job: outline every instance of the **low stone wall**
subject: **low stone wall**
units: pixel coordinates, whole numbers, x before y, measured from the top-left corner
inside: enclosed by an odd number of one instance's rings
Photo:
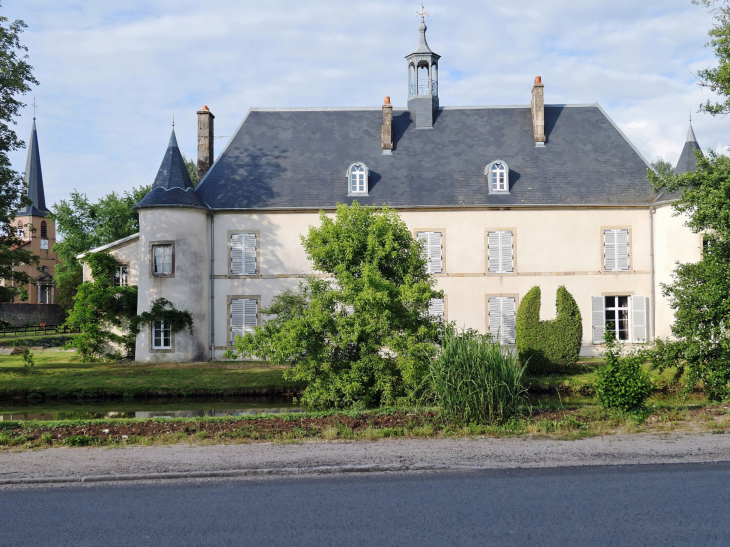
[[[42,324],[51,325],[60,325],[64,322],[65,318],[60,307],[56,304],[32,304],[16,303],[14,304],[4,303],[0,305],[0,320],[10,323],[17,327]]]

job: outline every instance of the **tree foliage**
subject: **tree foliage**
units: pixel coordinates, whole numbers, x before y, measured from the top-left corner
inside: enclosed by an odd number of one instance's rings
[[[653,385],[649,376],[642,367],[646,356],[641,352],[635,352],[627,355],[623,355],[623,345],[616,339],[613,328],[606,328],[604,336],[604,362],[597,372],[596,393],[599,403],[606,408],[613,408],[625,411],[634,411],[642,408],[653,389]]]
[[[664,176],[672,174],[674,170],[673,165],[669,162],[662,159],[659,159],[651,164],[654,169],[659,175]]]
[[[706,45],[713,48],[716,57],[718,61],[718,66],[698,71],[697,75],[700,80],[700,84],[724,98],[718,102],[707,101],[700,105],[700,110],[714,115],[730,113],[730,3],[726,0],[693,0],[693,3],[710,7],[713,15],[714,25],[709,31],[710,40]]]
[[[152,302],[150,311],[142,313],[131,319],[130,324],[130,331],[136,336],[140,331],[141,326],[145,324],[149,324],[155,321],[162,321],[170,324],[171,333],[179,332],[187,328],[191,335],[193,334],[193,316],[188,310],[177,310],[171,302],[164,298],[159,298]]]
[[[187,158],[185,154],[181,154],[184,161],[185,165],[194,187],[198,187],[197,186],[199,182],[198,179],[197,166],[195,160],[191,158]]]
[[[680,196],[673,205],[676,214],[686,214],[688,218],[686,225],[695,233],[703,233],[706,243],[701,260],[697,263],[677,264],[671,283],[662,285],[663,292],[675,313],[675,321],[672,326],[673,340],[658,341],[651,357],[653,365],[661,370],[667,367],[677,366],[677,378],[685,374],[685,391],[690,392],[699,382],[712,400],[730,399],[730,263],[730,157],[717,155],[710,151],[706,157],[696,151],[698,171],[663,177],[650,173],[649,177],[656,189],[665,188],[669,192],[680,192]]]
[[[422,248],[395,211],[389,208],[361,207],[356,201],[351,207],[339,205],[334,218],[320,213],[321,226],[311,228],[301,241],[315,270],[323,274],[310,276],[296,288],[281,292],[262,313],[275,316],[251,333],[236,339],[235,348],[240,356],[253,356],[281,364],[291,363],[288,379],[307,384],[302,396],[303,404],[320,407],[369,407],[415,399],[424,382],[430,361],[435,353],[441,323],[428,316],[429,300],[443,295],[433,290],[435,282],[426,271]],[[353,306],[354,313],[348,313],[348,306]]]
[[[74,337],[72,345],[77,348],[84,362],[88,362],[101,359],[110,352],[111,343],[123,348],[128,357],[133,356],[136,337],[136,333],[128,331],[129,322],[137,315],[137,286],[115,286],[112,281],[117,264],[116,259],[106,251],[86,255],[82,260],[90,266],[93,280],[82,283],[74,298],[74,304],[66,321],[67,326],[80,329],[81,333]]]
[[[26,195],[23,178],[20,174],[12,169],[8,153],[22,148],[24,144],[17,136],[10,125],[15,123],[14,119],[25,105],[18,99],[31,90],[30,84],[38,84],[32,73],[32,68],[27,61],[27,48],[21,44],[19,38],[26,25],[20,20],[9,23],[6,17],[0,16],[0,278],[6,282],[0,288],[0,302],[9,301],[16,293],[16,286],[22,286],[32,281],[28,274],[15,270],[18,265],[38,265],[38,258],[23,247],[23,241],[19,239],[12,225],[16,211],[30,203]]]
[[[128,190],[120,194],[113,192],[101,198],[96,202],[91,201],[83,194],[77,191],[72,192],[69,200],[62,200],[52,207],[53,212],[48,216],[56,221],[56,228],[62,239],[55,244],[52,250],[59,255],[59,262],[53,275],[57,285],[56,294],[56,301],[62,308],[69,310],[74,306],[73,299],[82,281],[82,268],[76,256],[94,248],[131,235],[139,231],[139,215],[133,208],[149,190],[149,186]]]
[[[516,346],[520,360],[532,374],[546,374],[559,372],[563,369],[576,363],[579,356],[583,334],[582,319],[577,303],[564,286],[558,288],[556,300],[557,315],[555,319],[547,321],[540,321],[541,291],[540,286],[534,286],[522,299],[516,317]]]

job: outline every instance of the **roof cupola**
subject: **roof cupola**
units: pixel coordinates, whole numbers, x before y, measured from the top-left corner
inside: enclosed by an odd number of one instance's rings
[[[418,129],[431,129],[439,106],[438,85],[438,63],[440,56],[432,51],[427,43],[425,17],[430,14],[421,5],[422,10],[415,13],[422,18],[419,27],[420,37],[417,49],[406,57],[408,64],[408,107]]]

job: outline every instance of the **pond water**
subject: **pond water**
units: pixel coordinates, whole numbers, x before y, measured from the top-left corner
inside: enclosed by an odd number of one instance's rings
[[[289,399],[278,397],[245,397],[247,398],[215,399],[149,399],[129,401],[104,401],[83,403],[61,402],[54,402],[35,404],[26,403],[15,405],[5,402],[0,402],[0,421],[21,420],[65,420],[88,419],[129,418],[183,417],[233,416],[266,413],[278,413],[301,412],[301,408]]]

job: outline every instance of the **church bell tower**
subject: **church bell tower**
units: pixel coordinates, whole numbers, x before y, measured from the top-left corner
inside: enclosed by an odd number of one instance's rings
[[[422,10],[416,14],[421,17],[421,22],[419,27],[420,37],[417,49],[406,57],[408,64],[408,108],[415,122],[417,129],[432,129],[439,106],[438,87],[438,63],[440,56],[432,51],[429,47],[426,40],[426,31],[425,16],[430,15],[423,8],[422,3]]]

